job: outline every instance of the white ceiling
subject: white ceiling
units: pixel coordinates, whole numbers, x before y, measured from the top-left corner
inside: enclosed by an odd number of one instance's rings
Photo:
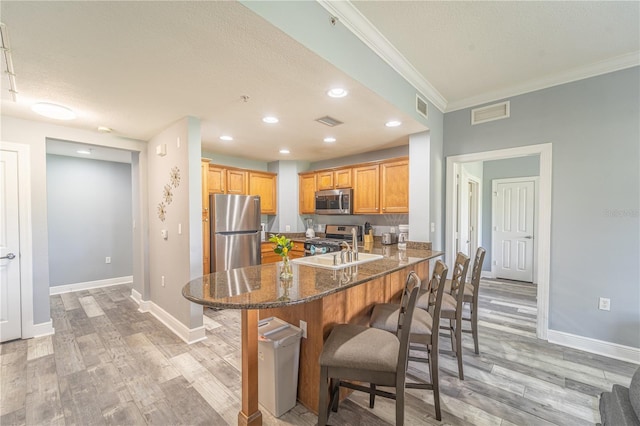
[[[18,91],[18,102],[13,102],[2,79],[2,115],[46,121],[28,109],[34,101],[51,101],[71,107],[80,116],[67,125],[94,130],[99,126],[110,126],[116,134],[146,141],[172,123],[189,114],[201,119],[203,150],[264,161],[287,159],[315,161],[406,144],[410,135],[426,128],[400,111],[237,2],[1,2],[1,18],[9,33]],[[639,64],[639,2],[320,2],[325,6],[444,111],[471,105]],[[324,91],[339,84],[350,90],[350,96],[342,99],[328,99]],[[346,123],[332,129],[313,120],[328,114]],[[266,125],[259,120],[266,114],[275,114],[282,120],[276,125]],[[391,118],[403,121],[403,127],[388,129],[382,124]],[[326,136],[335,136],[339,140],[331,146],[321,141]],[[233,134],[234,142],[219,141],[221,134]],[[277,153],[281,147],[292,150],[288,156]]]

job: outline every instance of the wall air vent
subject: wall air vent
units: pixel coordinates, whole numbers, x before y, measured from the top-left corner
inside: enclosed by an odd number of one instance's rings
[[[314,120],[330,127],[334,127],[338,125],[343,124],[344,123],[340,121],[329,116],[325,116]]]
[[[426,101],[421,98],[417,93],[416,96],[416,108],[417,112],[426,118],[428,118],[428,105]]]
[[[503,102],[478,108],[472,109],[471,114],[471,124],[474,125],[488,122],[505,118],[509,118],[510,114],[510,102],[508,101]]]

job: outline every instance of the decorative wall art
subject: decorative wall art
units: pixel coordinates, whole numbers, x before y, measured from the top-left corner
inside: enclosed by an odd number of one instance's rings
[[[164,222],[166,218],[167,210],[168,205],[172,203],[174,194],[173,189],[179,187],[181,177],[179,168],[176,166],[170,170],[169,177],[169,183],[164,185],[163,190],[162,197],[163,201],[158,204],[157,211],[159,219]]]

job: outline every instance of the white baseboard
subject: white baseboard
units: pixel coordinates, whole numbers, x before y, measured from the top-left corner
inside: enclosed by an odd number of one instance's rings
[[[33,324],[29,333],[28,337],[32,337],[36,338],[55,334],[55,330],[52,323],[52,320],[49,320],[48,322]]]
[[[188,344],[195,343],[206,339],[205,327],[201,326],[193,329],[190,329],[179,321],[174,317],[152,301],[142,301],[140,293],[133,289],[132,290],[131,298],[139,305],[139,311],[151,313],[153,316],[161,322],[175,334]]]
[[[547,330],[547,338],[550,343],[557,344],[616,359],[637,364],[640,364],[640,348],[636,348],[590,338],[571,334],[554,330]]]
[[[495,278],[493,271],[488,271],[482,270],[481,273],[481,278]]]
[[[123,277],[119,277],[100,280],[85,282],[63,285],[50,287],[50,295],[53,295],[77,291],[111,286],[116,285],[126,284],[130,284],[134,281],[132,276],[125,276]]]
[[[146,313],[150,311],[150,301],[148,301],[142,300],[142,296],[139,292],[134,289],[131,290],[131,295],[130,297],[138,304],[139,308],[139,312]]]

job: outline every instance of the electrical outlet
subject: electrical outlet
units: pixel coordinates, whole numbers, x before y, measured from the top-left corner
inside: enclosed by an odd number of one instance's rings
[[[430,226],[430,230],[431,232],[435,232],[436,229],[435,224],[436,223],[431,223]]]
[[[163,276],[161,276],[161,283],[162,287],[165,287],[165,277]]]
[[[307,338],[307,322],[302,320],[300,320],[300,327],[302,331],[302,336],[303,338]]]
[[[608,298],[599,297],[599,309],[602,310],[606,311],[610,311],[610,299]]]
[[[111,262],[111,257],[107,257],[106,256],[105,261],[106,264],[110,264]]]
[[[285,232],[290,232],[291,228],[290,225],[285,225]]]

